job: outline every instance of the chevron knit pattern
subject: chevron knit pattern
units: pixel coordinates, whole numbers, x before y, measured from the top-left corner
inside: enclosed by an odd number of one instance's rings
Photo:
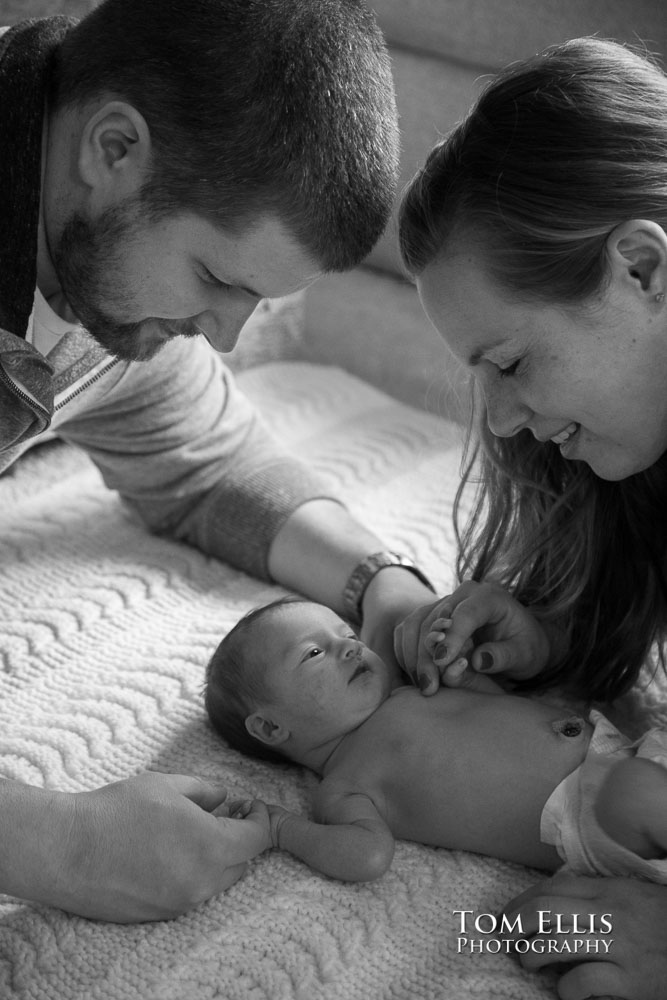
[[[220,637],[246,611],[281,592],[182,545],[149,536],[105,487],[85,456],[58,442],[40,447],[0,480],[0,776],[71,792],[89,789],[149,768],[224,779],[233,794],[254,795],[305,811],[312,777],[298,770],[245,759],[222,744],[207,727],[201,696],[204,667]],[[255,860],[244,877],[225,894],[173,922],[126,926],[89,921],[0,896],[0,996],[5,1000],[405,1000],[527,999],[555,998],[552,974],[527,974],[509,954],[458,954],[456,908],[491,913],[536,881],[536,872],[477,856],[399,843],[392,869],[375,884],[342,884],[316,874],[288,855],[273,851]],[[452,424],[402,405],[337,369],[292,362],[271,364],[245,372],[239,380],[282,439],[331,479],[351,508],[394,548],[411,553],[444,593],[452,580],[453,548],[450,514],[460,461],[460,431]],[[664,723],[658,688],[652,688],[629,706],[627,722]]]

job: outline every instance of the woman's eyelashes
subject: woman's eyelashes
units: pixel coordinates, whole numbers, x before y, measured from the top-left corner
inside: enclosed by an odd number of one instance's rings
[[[205,283],[221,287],[230,287],[229,284],[216,277],[203,263],[200,270],[200,277]]]
[[[498,366],[498,374],[500,378],[504,378],[512,376],[517,374],[522,359],[518,359],[511,364],[505,367]]]

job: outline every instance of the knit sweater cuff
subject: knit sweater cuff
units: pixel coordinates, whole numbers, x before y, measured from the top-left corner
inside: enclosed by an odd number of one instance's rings
[[[333,493],[330,486],[301,463],[288,457],[281,456],[244,477],[221,482],[200,501],[189,517],[186,531],[179,530],[178,536],[256,577],[269,580],[268,559],[270,548],[275,537],[294,511],[305,503],[318,499],[326,499],[342,503]]]

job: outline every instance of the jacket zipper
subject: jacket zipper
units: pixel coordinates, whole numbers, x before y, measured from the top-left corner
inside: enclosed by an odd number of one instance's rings
[[[112,358],[107,364],[88,379],[82,383],[72,392],[66,397],[57,402],[54,407],[54,412],[58,411],[97,381],[119,362],[120,358]]]
[[[0,364],[0,382],[4,383],[12,394],[17,398],[27,404],[30,409],[37,410],[49,423],[51,419],[51,412],[35,399],[22,390],[6,373]]]

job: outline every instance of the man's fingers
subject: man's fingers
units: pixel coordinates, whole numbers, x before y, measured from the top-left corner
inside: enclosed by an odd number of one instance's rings
[[[195,776],[181,775],[168,775],[170,785],[175,790],[205,810],[210,812],[216,809],[220,804],[225,802],[228,793],[226,785],[221,782],[205,780]]]

